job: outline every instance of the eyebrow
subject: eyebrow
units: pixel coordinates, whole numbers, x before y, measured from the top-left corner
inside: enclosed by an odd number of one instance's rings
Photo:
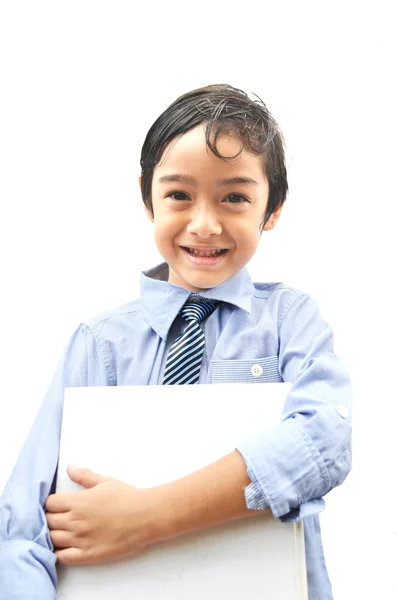
[[[165,175],[159,178],[157,182],[161,183],[176,182],[191,185],[197,187],[198,183],[196,179],[189,175],[181,174],[172,174],[168,175]],[[221,180],[217,180],[216,183],[217,187],[225,186],[233,184],[252,184],[259,185],[257,181],[249,177],[234,177]]]

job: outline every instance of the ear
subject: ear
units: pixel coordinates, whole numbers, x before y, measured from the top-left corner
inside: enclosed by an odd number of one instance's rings
[[[146,204],[144,206],[145,212],[150,221],[152,222],[154,221],[154,217],[152,211],[148,208]],[[142,178],[141,174],[138,178],[138,180],[141,191],[142,193]]]
[[[273,229],[278,221],[282,210],[283,204],[281,204],[278,209],[275,210],[270,216],[263,228],[263,230],[267,231]]]
[[[153,213],[149,208],[148,206],[144,205],[144,209],[147,216],[149,220],[153,223],[154,221],[154,217]]]

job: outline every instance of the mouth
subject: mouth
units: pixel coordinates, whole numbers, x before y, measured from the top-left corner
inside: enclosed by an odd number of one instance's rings
[[[198,248],[181,246],[182,249],[190,264],[203,267],[207,266],[208,267],[217,265],[223,261],[225,255],[228,253],[229,249],[225,248],[221,249],[222,248]]]
[[[211,248],[207,249],[201,248],[186,247],[182,246],[183,250],[190,255],[196,257],[202,257],[213,258],[218,257],[226,253],[228,249],[215,248]]]

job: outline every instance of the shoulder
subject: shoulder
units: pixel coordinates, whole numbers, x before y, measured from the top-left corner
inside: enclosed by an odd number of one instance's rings
[[[135,319],[139,315],[141,314],[141,299],[136,299],[110,309],[103,311],[83,320],[82,324],[94,331],[99,329],[106,324],[128,322]]]
[[[299,297],[308,297],[308,295],[301,290],[287,285],[281,282],[253,282],[254,290],[254,297],[266,301],[267,303],[272,302],[281,303],[285,305],[291,304],[296,301]]]
[[[264,310],[270,311],[277,319],[279,327],[288,313],[293,311],[298,310],[304,306],[309,307],[316,312],[317,306],[311,296],[300,289],[288,285],[282,282],[254,282],[254,294],[255,302],[260,304]]]

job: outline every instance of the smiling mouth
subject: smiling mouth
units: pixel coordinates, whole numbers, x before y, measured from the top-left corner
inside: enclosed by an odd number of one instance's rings
[[[216,257],[226,253],[229,249],[214,249],[210,250],[198,249],[187,247],[182,246],[183,250],[184,250],[189,254],[193,256],[200,257]]]

